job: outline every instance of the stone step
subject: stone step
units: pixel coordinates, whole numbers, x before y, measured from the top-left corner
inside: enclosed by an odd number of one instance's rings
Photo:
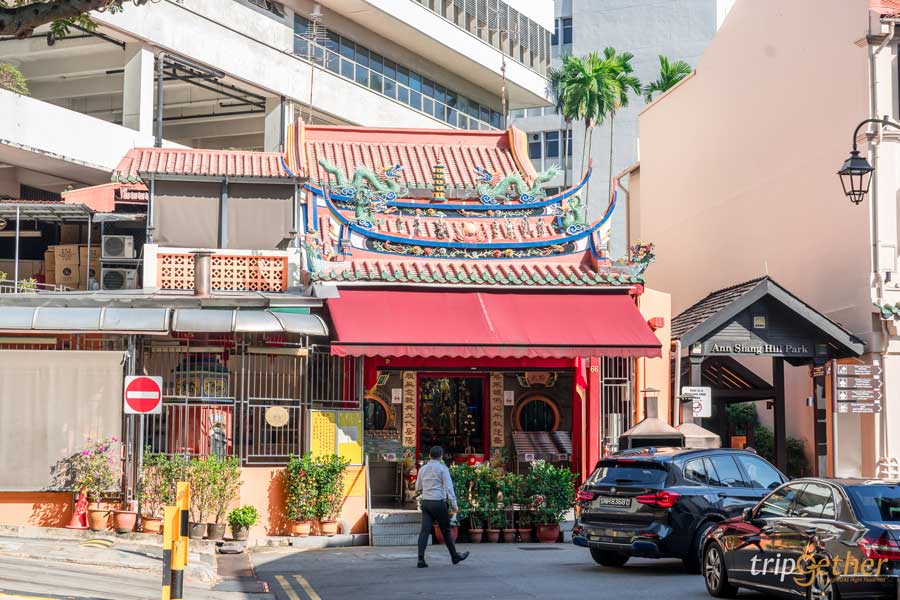
[[[391,524],[373,524],[372,528],[372,532],[374,536],[385,535],[418,535],[422,523],[393,523]]]
[[[373,525],[388,524],[408,524],[412,523],[421,524],[421,513],[418,511],[383,511],[373,510],[371,516]]]
[[[411,535],[407,534],[398,535],[392,534],[385,535],[372,535],[372,545],[377,547],[396,546],[416,546],[418,542],[418,534]]]

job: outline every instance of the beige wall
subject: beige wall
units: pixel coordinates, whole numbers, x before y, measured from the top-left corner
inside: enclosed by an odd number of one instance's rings
[[[638,297],[638,307],[644,318],[648,320],[658,317],[664,318],[664,326],[654,332],[662,346],[662,357],[652,359],[640,358],[635,361],[636,368],[635,377],[636,393],[634,397],[641,399],[640,389],[654,388],[660,390],[658,404],[658,413],[661,420],[671,423],[670,394],[670,387],[671,367],[670,363],[671,333],[671,298],[669,294],[655,290],[645,288],[644,293]],[[636,402],[635,423],[644,417],[644,407],[642,402]]]
[[[738,0],[697,66],[697,74],[646,108],[640,116],[641,180],[631,183],[631,235],[656,244],[657,261],[647,272],[648,286],[671,293],[673,314],[677,314],[711,291],[766,274],[868,342],[871,338],[872,314],[868,280],[870,266],[868,206],[852,206],[842,194],[836,171],[848,154],[852,128],[868,114],[866,49],[856,44],[866,36],[868,22],[866,0]],[[811,448],[812,413],[803,400],[812,393],[807,370],[786,368],[789,434],[806,438]],[[770,378],[770,369],[759,374]]]

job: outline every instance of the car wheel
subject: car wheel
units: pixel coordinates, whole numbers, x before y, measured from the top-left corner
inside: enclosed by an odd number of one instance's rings
[[[595,548],[591,548],[590,550],[592,558],[599,564],[606,567],[612,567],[616,568],[624,566],[631,556],[619,552],[603,550]]]
[[[817,568],[811,576],[806,592],[806,596],[807,600],[839,600],[839,595],[830,572],[827,569]]]
[[[692,574],[697,574],[701,573],[702,554],[706,534],[717,524],[713,522],[709,522],[701,525],[692,542],[688,555],[681,560],[687,573]]]
[[[737,587],[729,583],[724,554],[718,544],[712,542],[707,544],[704,551],[702,568],[704,580],[709,594],[714,597],[719,598],[732,598],[736,596],[738,589]]]

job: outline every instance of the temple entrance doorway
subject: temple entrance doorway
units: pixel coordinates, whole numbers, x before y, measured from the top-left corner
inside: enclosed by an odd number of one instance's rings
[[[418,382],[419,404],[419,419],[418,456],[428,452],[432,446],[440,445],[448,455],[456,457],[475,457],[480,461],[485,456],[486,440],[485,413],[487,390],[487,375],[440,373],[421,373]]]

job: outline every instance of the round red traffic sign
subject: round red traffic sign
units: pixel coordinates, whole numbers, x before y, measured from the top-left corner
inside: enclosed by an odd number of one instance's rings
[[[124,395],[126,412],[134,414],[145,414],[159,412],[162,400],[161,393],[162,377],[130,376],[126,378]]]

